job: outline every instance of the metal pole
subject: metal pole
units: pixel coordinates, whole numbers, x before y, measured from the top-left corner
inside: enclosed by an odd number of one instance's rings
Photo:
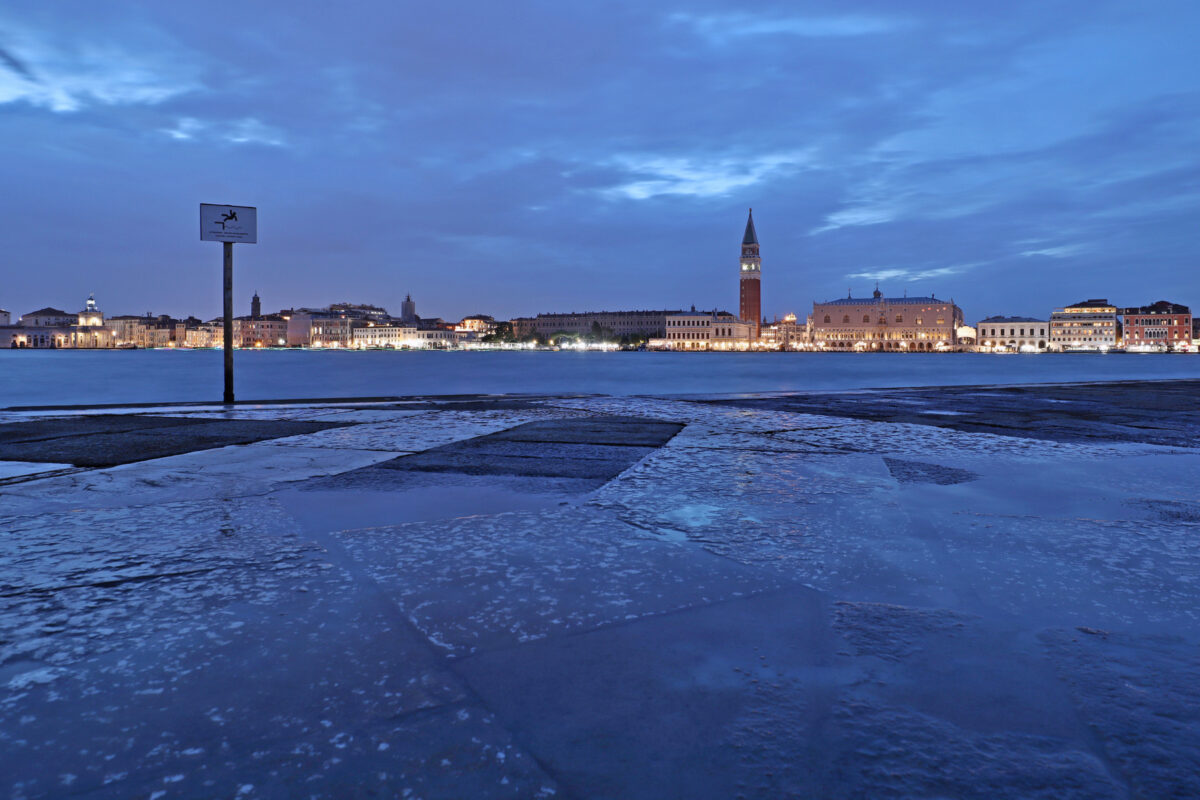
[[[233,242],[223,242],[223,283],[224,363],[224,404],[234,404],[233,373],[233,327],[232,323],[233,295],[232,291],[233,275]]]

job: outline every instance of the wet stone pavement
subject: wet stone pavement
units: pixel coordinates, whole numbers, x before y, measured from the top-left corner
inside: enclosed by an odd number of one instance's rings
[[[807,798],[1190,798],[1200,796],[1200,464],[1194,382],[1061,387],[977,388],[731,398],[513,397],[114,410],[0,411],[0,797]]]

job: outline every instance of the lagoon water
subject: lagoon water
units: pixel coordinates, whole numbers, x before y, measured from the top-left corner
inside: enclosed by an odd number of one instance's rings
[[[1200,355],[1071,354],[1007,355],[967,354],[909,354],[582,352],[489,351],[485,352],[248,350],[235,353],[235,387],[238,400],[484,393],[589,393],[618,395],[740,393],[943,385],[1006,384],[1186,378],[1200,378]],[[0,406],[209,401],[220,400],[222,387],[222,352],[213,350],[78,351],[25,350],[0,352]]]

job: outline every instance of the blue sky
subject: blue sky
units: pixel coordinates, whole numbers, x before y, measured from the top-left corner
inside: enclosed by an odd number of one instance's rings
[[[953,297],[971,321],[992,314],[1045,315],[1055,306],[1101,296],[1125,306],[1166,299],[1200,306],[1200,47],[1200,4],[1193,1],[884,2],[356,2],[142,3],[9,0],[0,10],[0,220],[6,246],[0,306],[21,314],[47,304],[75,310],[92,291],[108,313],[220,313],[220,247],[197,239],[199,202],[258,205],[261,244],[237,246],[237,311],[257,288],[269,309],[349,300],[398,307],[410,291],[422,315],[455,318],[477,311],[507,317],[556,310],[737,306],[737,255],[747,207],[753,206],[764,258],[763,312],[805,314],[814,300],[869,293],[878,278],[885,293]]]

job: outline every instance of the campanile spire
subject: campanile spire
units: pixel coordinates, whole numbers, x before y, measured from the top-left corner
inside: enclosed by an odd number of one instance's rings
[[[761,261],[758,241],[751,209],[750,209],[742,242],[739,275],[739,317],[745,322],[751,323],[753,327],[753,338],[756,342],[761,333]]]

